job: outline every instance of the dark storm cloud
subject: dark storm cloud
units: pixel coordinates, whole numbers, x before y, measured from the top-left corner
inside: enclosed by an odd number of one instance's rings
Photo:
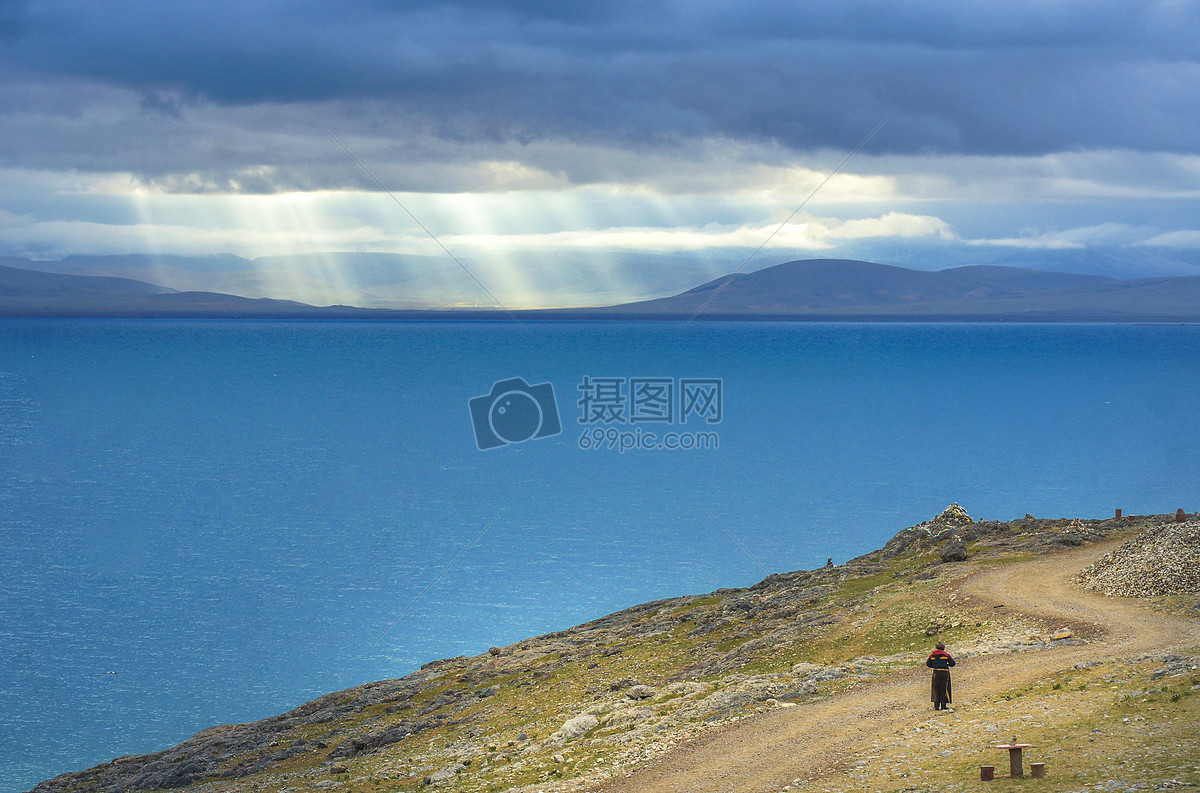
[[[241,2],[213,1],[0,2],[1,78],[11,93],[36,82],[51,87],[25,100],[25,113],[63,114],[64,93],[116,87],[137,91],[140,111],[155,126],[182,119],[203,127],[203,116],[228,111],[246,125],[278,114],[246,110],[301,103],[338,113],[339,128],[364,137],[427,137],[447,142],[513,144],[558,138],[607,145],[668,147],[702,137],[773,141],[793,149],[850,148],[895,104],[901,109],[871,147],[878,152],[1029,154],[1097,147],[1196,152],[1200,106],[1194,95],[1200,76],[1195,43],[1200,13],[1187,2],[909,2],[866,0],[780,4],[776,0],[572,3],[549,0],[431,2],[382,0]],[[250,150],[231,143],[225,154],[190,148],[186,153],[215,167],[254,163]],[[20,159],[11,151],[67,151],[70,132],[11,149],[8,165]],[[0,109],[0,125],[8,125],[16,108]]]

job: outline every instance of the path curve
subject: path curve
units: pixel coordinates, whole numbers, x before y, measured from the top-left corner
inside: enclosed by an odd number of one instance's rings
[[[708,733],[621,778],[595,788],[598,793],[761,793],[777,791],[797,778],[812,781],[838,774],[874,743],[930,716],[927,671],[921,668],[890,674],[871,684],[818,701],[760,714]],[[955,680],[956,701],[964,710],[984,698],[1060,673],[1079,663],[1195,645],[1200,639],[1200,621],[1156,613],[1137,599],[1110,597],[1080,589],[1071,583],[1071,577],[1119,543],[1111,541],[1077,549],[1053,553],[1025,562],[1000,565],[975,572],[957,584],[959,592],[967,598],[1065,625],[1089,639],[1088,643],[1008,654],[977,656],[969,659],[969,674]]]

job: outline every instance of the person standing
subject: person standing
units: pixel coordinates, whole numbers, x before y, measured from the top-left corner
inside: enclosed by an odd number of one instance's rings
[[[935,649],[930,655],[925,665],[933,670],[931,689],[931,700],[936,710],[946,710],[952,699],[950,668],[956,665],[954,658],[946,652],[944,643],[938,642]]]

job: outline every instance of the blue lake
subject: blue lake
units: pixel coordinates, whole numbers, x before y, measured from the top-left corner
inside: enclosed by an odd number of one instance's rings
[[[766,573],[845,561],[958,500],[976,519],[1102,515],[1200,509],[1200,326],[692,323],[406,323],[64,320],[0,320],[0,793],[26,790],[44,778],[128,754],[163,749],[210,725],[266,717],[331,690],[406,673],[434,658],[467,654],[567,626],[649,599],[752,584]],[[545,436],[480,452],[468,403],[513,376],[533,386],[486,426],[502,433],[540,426]],[[707,446],[685,450],[607,448],[641,432]],[[718,415],[682,400],[687,381],[719,382]],[[548,410],[557,410],[562,432],[552,433]],[[581,423],[595,411],[615,421]]]

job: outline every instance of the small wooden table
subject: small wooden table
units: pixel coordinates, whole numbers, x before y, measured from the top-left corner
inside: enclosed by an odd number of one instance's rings
[[[1024,777],[1022,751],[1026,748],[1032,748],[1033,744],[1005,744],[1003,745],[997,745],[996,748],[1008,750],[1010,759],[1010,776],[1015,778]]]

